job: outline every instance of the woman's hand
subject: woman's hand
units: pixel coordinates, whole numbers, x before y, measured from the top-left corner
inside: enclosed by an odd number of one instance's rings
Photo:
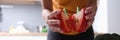
[[[62,32],[60,28],[60,21],[57,16],[58,15],[60,14],[60,10],[58,10],[51,12],[48,10],[46,9],[42,11],[42,15],[43,17],[47,23],[50,29],[51,30],[55,32]]]
[[[85,11],[86,15],[85,17],[87,21],[88,19],[88,27],[85,31],[93,25],[91,24],[93,24],[96,13],[96,7],[94,6],[91,6],[87,7]]]

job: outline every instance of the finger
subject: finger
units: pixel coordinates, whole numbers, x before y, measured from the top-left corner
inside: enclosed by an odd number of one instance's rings
[[[59,9],[57,10],[50,12],[52,13],[58,13],[62,10]]]
[[[87,7],[85,11],[86,14],[88,14],[92,12],[93,11],[95,11],[92,6],[91,7]]]
[[[60,21],[58,20],[49,20],[48,22],[49,28],[55,32],[63,33],[62,32],[62,30],[60,28]],[[52,24],[52,22],[53,22],[53,23]],[[56,22],[57,22],[57,23],[56,24]]]
[[[50,29],[51,30],[55,32],[57,32],[55,27],[49,27]]]
[[[53,19],[49,20],[46,22],[50,25],[60,25],[60,20],[51,20]]]
[[[51,27],[59,27],[59,25],[57,24],[47,24]]]
[[[94,17],[94,15],[89,15],[87,20],[92,20]]]
[[[57,32],[61,33],[62,31],[60,27],[56,27],[56,32]]]
[[[57,14],[58,16],[60,14],[60,10],[58,10],[51,12],[51,13],[48,17],[48,19],[57,19],[58,18]]]
[[[48,19],[57,19],[57,15],[56,17],[57,13],[53,13],[49,15],[48,14]]]
[[[59,27],[61,26],[56,25],[52,25],[48,24],[50,29],[55,32],[57,32],[58,28]]]
[[[50,27],[50,28],[52,31],[61,33],[63,31],[59,28],[61,27]]]
[[[89,20],[93,19],[95,16],[95,12],[94,12],[90,13],[90,14],[85,16],[86,19]]]
[[[88,22],[88,26],[92,26],[92,25],[94,21],[94,18],[93,20],[89,20]]]

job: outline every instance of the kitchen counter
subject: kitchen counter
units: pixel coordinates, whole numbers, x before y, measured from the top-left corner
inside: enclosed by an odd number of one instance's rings
[[[12,33],[0,32],[0,36],[47,36],[47,33]]]

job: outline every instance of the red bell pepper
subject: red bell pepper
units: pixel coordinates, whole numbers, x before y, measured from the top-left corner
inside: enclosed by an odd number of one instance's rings
[[[59,15],[58,16],[60,20],[60,24],[61,22],[60,26],[62,30],[64,33],[68,33],[72,31],[71,30],[69,27],[70,26],[68,22],[69,18],[68,14],[67,13],[66,9],[63,10],[62,8],[61,11]]]
[[[78,14],[76,15],[80,18],[77,20],[79,20],[77,24],[76,22],[77,26],[75,31],[78,32],[84,32],[84,29],[85,31],[88,26],[87,22],[88,22],[85,17],[86,16],[85,12],[85,8],[84,7],[82,12],[84,13]]]

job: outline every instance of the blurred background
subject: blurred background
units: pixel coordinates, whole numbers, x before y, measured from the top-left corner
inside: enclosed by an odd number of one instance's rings
[[[0,21],[1,19],[0,24],[0,31],[3,32],[8,32],[11,26],[12,27],[17,27],[18,26],[18,22],[22,22],[20,21],[24,22],[25,25],[27,29],[31,31],[32,32],[39,32],[37,30],[37,26],[42,26],[46,25],[41,16],[41,6],[39,1],[35,0],[1,0],[0,2],[1,6],[0,4],[1,8],[1,17]]]

